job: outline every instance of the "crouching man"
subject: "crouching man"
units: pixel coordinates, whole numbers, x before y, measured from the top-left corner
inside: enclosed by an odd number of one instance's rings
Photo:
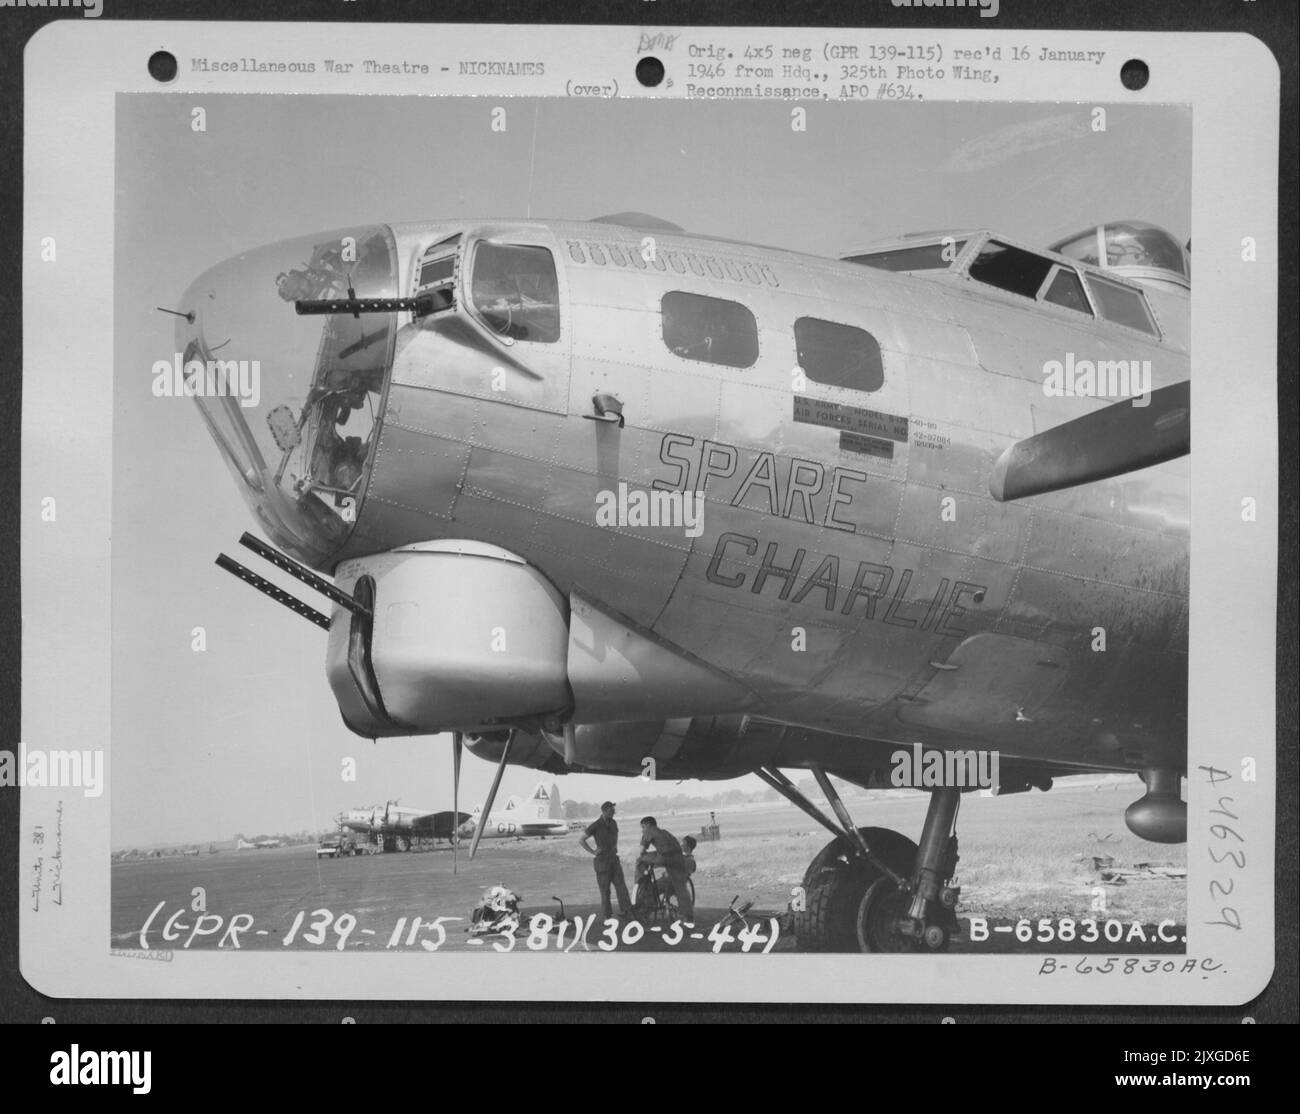
[[[644,854],[654,847],[655,863],[665,871],[677,900],[679,914],[684,921],[693,922],[694,916],[693,902],[687,882],[689,875],[682,846],[675,836],[658,826],[654,817],[646,817],[641,820],[642,835],[641,846]]]

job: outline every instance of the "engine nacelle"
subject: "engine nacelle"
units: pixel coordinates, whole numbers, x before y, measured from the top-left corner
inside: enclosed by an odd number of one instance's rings
[[[650,721],[578,725],[568,746],[561,734],[546,733],[547,740],[564,755],[571,769],[577,767],[590,771],[619,774],[645,774],[653,777],[728,779],[746,774],[770,761],[783,734],[778,726],[737,714]]]
[[[414,545],[342,565],[336,572],[336,584],[370,612],[351,612],[336,605],[329,636],[326,672],[346,724],[365,737],[431,733],[446,730],[489,732],[504,724],[538,721],[565,713],[573,701],[566,678],[568,603],[536,569],[498,547],[465,542]]]
[[[566,765],[561,751],[557,751],[542,734],[517,731],[512,735],[507,731],[467,735],[464,740],[466,747],[475,757],[498,764],[504,751],[506,740],[510,739],[510,765],[540,770],[557,775],[578,771]]]
[[[594,723],[631,719],[651,724],[675,716],[737,711],[755,703],[754,695],[737,681],[608,610],[574,594],[566,600],[538,569],[499,547],[464,540],[416,544],[339,565],[335,585],[352,596],[358,607],[334,606],[327,655],[327,674],[347,726],[364,737],[458,731],[493,737],[509,727],[529,732],[571,721]],[[535,746],[531,761],[543,769],[550,758]]]

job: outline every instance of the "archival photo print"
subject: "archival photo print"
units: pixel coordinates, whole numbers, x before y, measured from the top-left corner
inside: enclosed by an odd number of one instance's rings
[[[843,953],[862,973],[874,953],[969,956],[1084,953],[1083,963],[1186,953],[1192,111],[1178,105],[829,101],[808,109],[780,101],[119,94],[117,99],[112,492],[111,948],[151,955],[261,952],[590,955],[748,955]]]

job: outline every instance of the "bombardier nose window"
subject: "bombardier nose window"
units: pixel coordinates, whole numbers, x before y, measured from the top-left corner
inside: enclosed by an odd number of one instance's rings
[[[217,390],[196,391],[196,400],[221,450],[240,475],[244,492],[275,542],[317,567],[343,544],[357,515],[377,437],[378,419],[396,332],[397,261],[392,233],[386,226],[367,226],[301,238],[255,249],[221,263],[201,275],[184,295],[184,307],[193,316],[178,323],[177,351],[186,353],[186,363],[218,365],[202,378],[215,386],[235,381],[248,387],[238,398]]]
[[[558,282],[553,257],[548,249],[540,246],[504,245],[481,242],[474,251],[471,298],[475,310],[486,326],[498,335],[517,341],[552,343],[558,341],[560,333]]]
[[[329,497],[328,501],[346,520],[351,518],[370,448],[388,353],[393,315],[351,315],[340,313],[326,317],[317,363],[317,379],[296,424],[305,437],[290,438],[280,464],[280,476],[290,467],[299,443],[311,449],[302,462],[303,470],[294,481],[299,490],[310,489]],[[379,232],[366,238],[318,244],[307,267],[278,276],[277,287],[285,301],[299,301],[303,287],[311,289],[305,300],[343,297],[351,290],[368,290],[390,283],[391,255],[386,234]]]

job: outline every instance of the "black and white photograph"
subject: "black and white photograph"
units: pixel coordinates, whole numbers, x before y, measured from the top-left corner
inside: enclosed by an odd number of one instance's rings
[[[65,122],[29,183],[31,242],[50,264],[25,276],[24,732],[5,768],[22,790],[23,974],[41,993],[179,998],[886,1003],[1240,1004],[1272,974],[1276,491],[1272,336],[1225,337],[1224,324],[1276,309],[1266,152],[1186,82],[1210,46],[1161,36],[919,34],[770,29],[500,28],[490,40],[465,25],[438,38],[316,27],[263,44],[232,26],[150,47],[148,75],[106,81],[80,116],[33,94],[31,112]],[[54,221],[72,149],[109,174],[76,220]],[[98,297],[77,297],[87,328],[67,326],[66,272],[93,264]],[[1215,203],[1224,182],[1246,180],[1232,210]]]
[[[128,948],[492,948],[759,952],[1185,951],[1189,366],[1191,114],[1180,107],[918,104],[803,108],[761,103],[660,104],[250,96],[190,99],[123,95],[117,107],[113,541],[113,946]],[[224,897],[201,914],[189,908],[194,885]]]

